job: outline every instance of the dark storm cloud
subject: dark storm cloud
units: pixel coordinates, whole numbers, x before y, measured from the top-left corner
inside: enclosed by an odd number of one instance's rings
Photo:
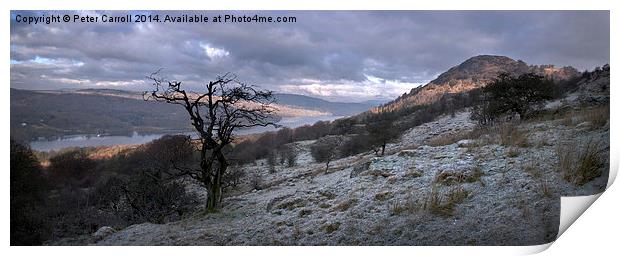
[[[114,87],[140,90],[146,87],[145,76],[162,66],[168,78],[181,80],[192,86],[197,86],[221,73],[231,71],[237,73],[241,79],[273,90],[322,96],[326,98],[341,99],[353,97],[359,100],[377,97],[392,98],[419,84],[427,82],[440,73],[470,57],[481,54],[497,54],[523,60],[531,64],[571,65],[580,69],[590,69],[609,62],[609,13],[605,11],[468,11],[462,12],[442,11],[302,12],[266,11],[218,12],[197,12],[210,16],[221,14],[280,16],[296,16],[297,23],[245,24],[170,24],[158,23],[110,24],[98,23],[84,24],[66,23],[29,25],[15,22],[15,15],[49,15],[49,12],[11,12],[11,87],[35,89],[94,87]],[[179,15],[192,12],[148,12],[154,14]],[[101,15],[103,12],[80,12],[84,15]],[[112,15],[122,15],[126,12],[104,12]]]

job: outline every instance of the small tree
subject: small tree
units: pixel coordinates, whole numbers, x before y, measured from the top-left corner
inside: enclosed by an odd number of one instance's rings
[[[497,79],[483,88],[483,94],[482,103],[472,108],[471,118],[482,124],[486,124],[491,123],[500,116],[504,114],[517,114],[521,119],[525,119],[529,117],[533,111],[541,107],[544,101],[552,99],[554,94],[554,85],[553,81],[542,76],[531,73],[524,74],[517,77],[504,73],[499,75]]]
[[[282,154],[282,158],[287,165],[288,167],[292,167],[296,165],[296,158],[298,154],[294,147],[290,145],[284,145],[281,150]]]
[[[235,75],[228,73],[222,76],[218,76],[215,81],[211,81],[206,84],[203,92],[193,92],[184,90],[180,81],[168,81],[157,76],[159,72],[156,72],[147,77],[153,81],[154,89],[143,94],[145,100],[154,100],[179,105],[184,108],[189,117],[192,126],[198,135],[200,161],[199,168],[190,168],[173,165],[176,176],[187,175],[201,183],[208,191],[206,206],[206,211],[213,211],[221,200],[222,186],[222,180],[229,165],[225,150],[234,140],[234,132],[238,129],[259,126],[277,126],[271,117],[276,110],[270,106],[274,101],[271,91],[258,90],[255,86],[246,84],[238,81]]]
[[[367,130],[369,133],[372,145],[378,145],[380,149],[375,150],[376,154],[383,156],[385,152],[385,148],[387,144],[395,139],[400,135],[398,127],[392,121],[386,120],[382,120],[367,124]]]
[[[330,162],[335,158],[339,147],[342,141],[339,137],[335,136],[327,136],[322,138],[321,138],[314,143],[311,147],[311,154],[314,159],[318,162],[323,162],[326,164],[325,171],[328,172]]]

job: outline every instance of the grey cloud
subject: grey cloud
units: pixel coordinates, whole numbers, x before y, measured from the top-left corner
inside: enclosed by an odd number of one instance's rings
[[[603,11],[309,11],[203,11],[197,12],[148,12],[154,14],[170,14],[197,13],[211,16],[232,13],[237,15],[296,16],[298,22],[286,24],[166,24],[162,23],[128,24],[80,24],[66,23],[47,25],[30,25],[14,22],[15,15],[49,14],[45,12],[11,12],[11,87],[35,89],[105,86],[116,86],[125,89],[142,89],[145,85],[144,76],[161,67],[165,68],[165,74],[192,86],[198,86],[218,74],[230,71],[237,73],[242,80],[257,84],[269,89],[295,92],[295,85],[299,85],[299,92],[309,93],[307,88],[333,89],[339,84],[352,90],[351,94],[359,99],[359,91],[372,91],[367,76],[408,84],[419,84],[431,80],[438,74],[472,56],[482,54],[497,54],[523,60],[532,64],[572,65],[580,69],[590,69],[609,62],[609,11]],[[384,97],[394,97],[407,90],[394,85]],[[52,63],[37,63],[36,57],[52,61]],[[346,91],[339,90],[339,95],[346,98]],[[105,12],[120,15],[126,12]],[[369,100],[377,95],[367,95]]]

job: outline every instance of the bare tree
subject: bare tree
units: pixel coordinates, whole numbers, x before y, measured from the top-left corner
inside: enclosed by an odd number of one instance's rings
[[[206,206],[206,211],[213,211],[221,200],[223,177],[229,165],[225,151],[225,147],[231,144],[235,138],[234,133],[237,129],[259,126],[278,126],[271,121],[275,110],[271,105],[274,101],[271,91],[258,90],[255,86],[246,84],[238,81],[235,75],[228,73],[205,84],[204,91],[200,92],[185,91],[182,87],[181,82],[164,80],[157,71],[146,78],[153,81],[154,90],[144,92],[143,96],[144,100],[152,100],[181,105],[189,116],[192,126],[198,135],[200,156],[200,163],[199,168],[184,167],[173,164],[176,177],[186,175],[200,182],[208,191]]]
[[[342,138],[338,136],[327,136],[322,138],[321,138],[311,145],[310,150],[311,148],[311,154],[317,162],[323,162],[326,164],[325,169],[326,173],[329,169],[329,166],[332,160],[336,158],[339,148],[342,142]]]

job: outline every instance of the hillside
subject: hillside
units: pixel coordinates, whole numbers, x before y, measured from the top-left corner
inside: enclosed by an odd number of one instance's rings
[[[518,75],[530,72],[546,76],[556,80],[564,80],[576,76],[580,74],[577,70],[571,67],[567,67],[557,68],[552,65],[531,66],[522,61],[517,61],[505,56],[481,55],[471,58],[441,74],[435,79],[423,86],[414,88],[409,92],[382,106],[378,109],[390,110],[394,110],[409,106],[428,104],[437,101],[445,94],[466,92],[473,89],[482,87],[493,80],[501,73],[506,73]]]
[[[311,97],[302,95],[290,94],[280,94],[278,93],[274,95],[279,104],[292,106],[307,109],[330,113],[337,116],[349,116],[363,112],[377,105],[372,102],[356,103],[333,102]]]
[[[281,162],[271,165],[264,159],[236,166],[234,170],[243,173],[236,187],[227,190],[220,209],[214,213],[204,213],[201,204],[180,219],[161,224],[146,222],[125,226],[102,227],[91,235],[52,241],[48,244],[139,245],[533,245],[551,242],[557,237],[560,212],[559,196],[590,195],[604,191],[608,180],[610,124],[609,119],[609,65],[581,75],[574,90],[562,97],[546,103],[535,118],[503,122],[490,127],[480,127],[469,118],[469,109],[465,108],[403,131],[399,137],[387,146],[385,155],[379,157],[372,150],[334,160],[328,169],[312,157],[311,149],[317,140],[296,141],[286,145],[296,154],[294,167]],[[202,203],[207,193],[195,181],[183,179],[184,188]]]
[[[263,161],[239,167],[247,174],[238,188],[228,194],[220,211],[206,215],[199,211],[179,221],[162,224],[145,223],[133,225],[118,231],[113,230],[102,236],[85,237],[77,243],[101,245],[469,245],[534,245],[553,241],[557,235],[560,210],[559,196],[589,195],[604,190],[607,180],[607,171],[603,169],[600,175],[583,184],[575,184],[567,178],[567,155],[580,155],[589,150],[598,152],[602,166],[607,166],[609,157],[609,111],[604,102],[586,104],[578,99],[591,98],[590,91],[603,85],[606,73],[602,72],[580,82],[580,89],[564,98],[548,103],[544,115],[534,120],[503,124],[491,130],[479,130],[469,118],[467,110],[460,111],[453,116],[447,115],[408,130],[394,143],[389,144],[386,155],[380,158],[371,151],[336,160],[328,171],[310,156],[309,149],[313,141],[296,142],[292,145],[299,153],[295,168],[277,164],[275,173]],[[204,192],[191,181],[186,188],[204,198]],[[574,145],[595,145],[591,147],[578,147]]]

